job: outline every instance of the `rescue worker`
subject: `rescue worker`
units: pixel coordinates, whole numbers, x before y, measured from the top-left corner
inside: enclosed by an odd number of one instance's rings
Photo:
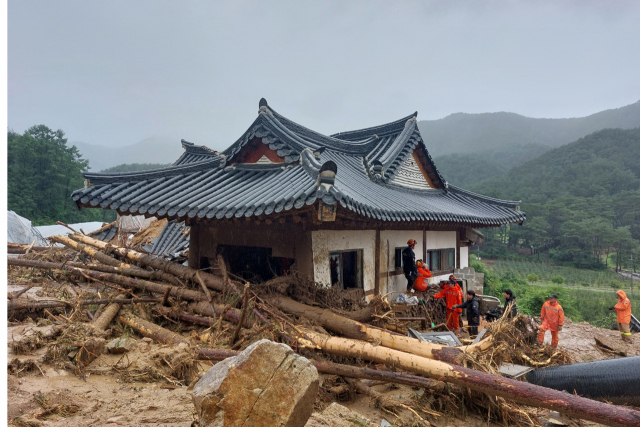
[[[415,255],[414,250],[417,242],[413,239],[409,239],[407,243],[408,247],[402,250],[402,261],[403,271],[405,276],[407,280],[407,292],[412,291],[414,282],[418,275],[416,264]]]
[[[609,308],[611,310],[616,311],[617,317],[618,328],[621,334],[622,340],[626,342],[632,342],[632,337],[630,329],[630,324],[632,311],[630,301],[627,297],[625,292],[619,289],[616,293],[618,297],[618,302],[616,305]]]
[[[455,282],[450,281],[446,284],[445,288],[433,296],[434,299],[445,298],[446,305],[447,325],[447,329],[459,335],[459,314],[463,311],[459,308],[454,308],[454,306],[462,303],[462,293]]]
[[[476,336],[478,333],[478,327],[480,324],[479,301],[476,296],[475,291],[471,290],[467,290],[467,301],[460,305],[455,305],[451,308],[467,309],[467,319],[469,328],[468,329],[470,336]]]
[[[507,318],[512,318],[516,316],[517,314],[516,298],[513,294],[512,290],[508,289],[506,289],[503,293],[503,295],[505,299],[504,309],[507,310],[511,303],[511,309],[509,313],[507,314]]]
[[[538,342],[541,346],[544,341],[544,337],[547,330],[551,332],[552,341],[551,344],[553,348],[557,348],[558,342],[558,332],[561,331],[564,321],[564,311],[560,304],[558,303],[556,294],[551,294],[546,302],[542,305],[541,314],[542,324],[539,331],[538,338]]]
[[[432,273],[430,271],[423,262],[422,260],[418,260],[416,263],[418,275],[413,285],[413,289],[418,292],[422,292],[426,291],[429,287],[428,282],[425,282],[426,279],[432,277]]]

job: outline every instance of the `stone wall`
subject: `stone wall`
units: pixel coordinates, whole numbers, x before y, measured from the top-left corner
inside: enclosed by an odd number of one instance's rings
[[[474,290],[476,294],[482,294],[484,286],[484,273],[476,273],[474,267],[467,267],[463,268],[454,270],[454,276],[459,279],[463,279],[467,280],[467,285],[469,290]]]

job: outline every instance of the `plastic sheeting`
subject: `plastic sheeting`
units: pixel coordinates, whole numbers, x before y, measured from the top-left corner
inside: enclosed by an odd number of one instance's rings
[[[30,220],[20,216],[13,211],[8,211],[7,218],[8,233],[7,234],[7,242],[11,243],[29,245],[33,243],[37,246],[44,246],[50,244],[43,237],[36,228],[33,227]]]

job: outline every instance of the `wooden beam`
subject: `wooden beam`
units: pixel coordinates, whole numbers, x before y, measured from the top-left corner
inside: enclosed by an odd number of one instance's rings
[[[375,274],[374,295],[380,295],[380,257],[381,247],[380,230],[378,227],[375,232],[375,253],[374,262]]]
[[[457,230],[456,231],[456,268],[459,269],[460,267],[460,235],[461,233],[459,229]]]

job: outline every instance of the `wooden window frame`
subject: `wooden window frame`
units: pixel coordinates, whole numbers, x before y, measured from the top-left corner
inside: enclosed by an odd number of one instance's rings
[[[456,248],[444,248],[440,249],[432,249],[427,251],[426,263],[429,267],[430,271],[435,275],[440,275],[449,273],[453,273],[456,265]],[[448,268],[443,268],[445,265],[444,260],[447,256],[447,264],[449,264],[449,260],[448,258],[451,253],[455,254],[454,255],[453,265],[447,265]],[[432,262],[432,254],[437,252],[438,256],[438,265],[433,267]]]

